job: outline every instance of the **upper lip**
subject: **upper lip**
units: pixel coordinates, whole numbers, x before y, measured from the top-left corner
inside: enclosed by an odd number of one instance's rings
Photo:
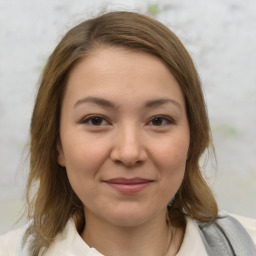
[[[107,183],[118,184],[135,184],[151,182],[154,181],[149,179],[136,177],[134,178],[116,178],[105,180],[103,181]]]

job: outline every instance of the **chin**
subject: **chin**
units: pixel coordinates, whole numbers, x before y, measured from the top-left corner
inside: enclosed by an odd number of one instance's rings
[[[125,227],[134,227],[142,225],[147,222],[156,217],[159,213],[160,212],[153,212],[142,210],[141,208],[136,210],[137,209],[132,209],[132,207],[128,208],[130,209],[124,209],[121,211],[116,212],[105,215],[105,218],[108,219],[108,223],[109,222],[116,226]]]

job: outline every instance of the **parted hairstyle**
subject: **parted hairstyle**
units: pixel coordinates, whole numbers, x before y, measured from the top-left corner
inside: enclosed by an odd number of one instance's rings
[[[190,56],[178,38],[166,26],[151,18],[137,13],[120,11],[107,13],[85,21],[71,29],[62,39],[49,58],[41,77],[30,126],[30,169],[26,191],[26,196],[28,211],[28,217],[32,222],[26,234],[26,238],[32,235],[30,247],[33,256],[39,255],[39,252],[47,250],[57,234],[63,230],[67,222],[73,216],[79,233],[83,231],[85,224],[83,204],[71,188],[65,169],[58,164],[58,152],[57,147],[60,142],[60,111],[67,78],[70,71],[81,58],[85,58],[91,51],[103,46],[123,47],[133,50],[146,52],[154,55],[163,61],[177,81],[184,96],[190,131],[190,142],[189,151],[184,178],[171,207],[168,207],[170,221],[172,225],[177,226],[185,225],[184,216],[187,215],[202,222],[208,223],[214,221],[217,216],[218,208],[212,192],[202,176],[199,163],[200,157],[207,148],[212,145],[210,128],[204,99],[198,74]]]

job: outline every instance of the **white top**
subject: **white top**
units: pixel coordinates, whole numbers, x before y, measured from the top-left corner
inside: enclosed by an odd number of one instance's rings
[[[63,232],[57,235],[55,241],[47,251],[45,255],[46,256],[104,256],[94,248],[90,248],[83,240],[78,233],[75,226],[73,220],[69,220]],[[176,256],[207,256],[207,254],[200,236],[198,228],[194,220],[187,217],[186,220],[187,223],[184,238],[180,249]],[[22,229],[18,229],[10,232],[5,235],[0,237],[0,256],[27,256],[27,254],[24,250],[20,250],[18,242],[22,233]],[[233,215],[245,228],[252,238],[256,246],[256,220],[244,217]]]

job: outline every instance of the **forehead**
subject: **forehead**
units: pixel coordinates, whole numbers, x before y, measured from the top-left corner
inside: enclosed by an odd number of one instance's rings
[[[92,74],[92,71],[97,72],[102,75],[103,73],[107,74],[115,74],[116,76],[120,73],[124,74],[128,74],[130,72],[134,74],[139,73],[143,75],[144,71],[147,72],[150,70],[153,71],[152,74],[157,72],[161,73],[166,72],[169,74],[170,72],[166,64],[158,57],[152,54],[142,51],[135,49],[131,49],[126,47],[114,46],[101,46],[96,48],[91,51],[77,63],[71,71],[69,76],[73,76],[73,73],[77,73],[83,70],[84,74],[88,70],[87,75]],[[116,73],[117,69],[120,72]],[[146,74],[149,75],[149,73]]]
[[[122,95],[126,99],[131,98],[134,100],[143,100],[143,98],[162,97],[168,95],[183,101],[183,96],[178,83],[167,67],[160,58],[145,52],[118,47],[101,47],[90,52],[90,54],[80,60],[71,71],[67,80],[66,97],[71,97],[78,98],[84,96],[94,96],[107,97],[116,100]]]

